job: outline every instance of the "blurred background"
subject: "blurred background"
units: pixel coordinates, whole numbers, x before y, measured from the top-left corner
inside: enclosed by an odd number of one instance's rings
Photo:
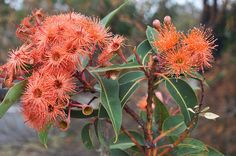
[[[218,49],[214,51],[215,61],[212,69],[206,71],[205,76],[210,86],[206,88],[205,105],[209,106],[211,111],[221,116],[215,121],[210,121],[205,119],[201,119],[198,128],[194,131],[193,136],[218,149],[228,156],[236,156],[236,57],[236,0],[134,0],[115,17],[111,24],[111,30],[115,33],[123,35],[127,38],[127,51],[126,55],[128,56],[133,47],[145,39],[145,30],[147,25],[151,25],[153,19],[158,19],[163,20],[164,16],[170,15],[177,29],[185,32],[190,28],[201,24],[212,28],[217,40]],[[71,127],[68,132],[60,132],[56,130],[51,131],[49,140],[48,149],[46,149],[38,142],[37,135],[32,129],[26,127],[20,113],[20,108],[17,106],[13,106],[3,119],[0,120],[0,156],[26,156],[24,155],[35,156],[44,155],[50,156],[54,155],[63,156],[65,155],[70,156],[82,155],[86,156],[93,155],[99,155],[99,151],[87,150],[81,143],[80,131],[85,121],[77,120],[73,120]],[[0,0],[0,65],[6,62],[9,49],[14,49],[21,44],[15,37],[15,30],[20,21],[29,14],[36,8],[42,8],[46,14],[52,14],[71,11],[81,12],[85,15],[103,17],[112,10],[121,4],[123,0],[27,0]],[[130,106],[136,109],[136,105],[132,103]],[[3,98],[1,93],[0,99]]]

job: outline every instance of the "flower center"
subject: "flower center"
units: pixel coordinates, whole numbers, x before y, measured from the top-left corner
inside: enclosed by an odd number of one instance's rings
[[[121,45],[115,42],[112,44],[112,47],[113,51],[117,51],[119,48],[120,46]]]
[[[36,98],[40,98],[42,95],[42,91],[38,88],[36,88],[33,92],[33,96]]]
[[[58,80],[55,80],[54,83],[55,88],[60,89],[62,86],[62,82]]]
[[[48,106],[48,111],[49,113],[54,111],[54,107],[51,105]]]
[[[56,52],[57,53],[52,54],[52,58],[54,61],[58,61],[60,58],[60,54]]]
[[[175,62],[175,63],[180,64],[184,63],[183,62],[183,58],[178,58]]]

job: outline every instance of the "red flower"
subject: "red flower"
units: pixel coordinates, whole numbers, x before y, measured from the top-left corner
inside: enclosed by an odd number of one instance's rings
[[[69,99],[69,94],[73,93],[75,90],[75,83],[73,78],[72,75],[68,74],[67,71],[58,71],[60,72],[53,73],[49,73],[45,79],[45,80],[47,84],[53,91],[56,95],[58,99],[63,101],[66,100],[68,101]]]

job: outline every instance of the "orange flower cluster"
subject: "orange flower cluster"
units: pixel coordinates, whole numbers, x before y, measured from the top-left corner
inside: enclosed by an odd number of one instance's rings
[[[156,29],[158,33],[155,37],[153,44],[158,51],[160,55],[159,60],[161,72],[167,75],[173,75],[178,77],[182,74],[186,75],[187,74],[191,75],[192,71],[204,70],[204,67],[210,68],[213,60],[212,51],[216,46],[214,44],[216,40],[214,38],[212,34],[210,29],[205,29],[202,27],[198,28],[194,28],[186,35],[182,33],[177,31],[175,27],[171,22],[171,18],[167,15],[164,19],[164,23],[162,27],[159,20],[154,20],[153,25]]]
[[[50,16],[45,16],[41,10],[35,10],[32,15],[25,18],[17,29],[16,34],[19,39],[24,42],[20,48],[10,52],[9,59],[7,63],[1,67],[6,77],[5,80],[5,85],[9,87],[11,86],[14,79],[21,77],[22,78],[28,79],[28,85],[22,97],[22,109],[25,120],[30,126],[39,131],[49,124],[57,124],[67,120],[64,108],[69,104],[70,95],[74,93],[76,88],[76,82],[73,77],[75,73],[81,69],[81,58],[87,57],[96,63],[102,64],[108,61],[112,56],[122,45],[123,37],[119,36],[113,36],[100,22],[97,18],[90,18],[75,12]],[[95,51],[102,51],[97,61],[93,60]]]

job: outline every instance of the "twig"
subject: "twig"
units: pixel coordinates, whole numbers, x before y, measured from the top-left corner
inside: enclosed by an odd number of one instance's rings
[[[164,151],[159,154],[159,156],[163,156],[171,151],[175,147],[185,139],[191,131],[194,126],[196,123],[199,113],[196,113],[193,118],[190,122],[187,128],[186,129],[174,143],[171,145],[174,145],[170,148],[165,149]]]
[[[75,77],[83,84],[84,88],[88,89],[92,92],[96,92],[94,88],[85,80],[82,78],[82,76],[83,72],[78,72],[78,70],[75,74]]]
[[[200,80],[201,93],[201,97],[199,105],[199,111],[200,111],[203,104],[204,96],[204,89],[203,80]]]
[[[126,105],[125,104],[124,109],[136,122],[140,125],[144,132],[146,131],[145,128],[145,124],[143,120],[128,106]]]
[[[137,147],[140,151],[144,153],[144,149],[143,148],[139,143],[129,131],[128,131],[122,126],[121,128],[122,130],[131,140]]]
[[[126,134],[137,147],[141,152],[144,152],[144,149],[143,148],[134,137],[133,135],[122,126],[121,125],[121,130]],[[112,124],[112,122],[108,119],[104,120],[108,123]]]
[[[164,137],[171,133],[181,126],[183,124],[181,123],[177,125],[170,129],[166,131],[161,133],[160,135],[153,140],[153,144],[155,144],[159,141]]]

